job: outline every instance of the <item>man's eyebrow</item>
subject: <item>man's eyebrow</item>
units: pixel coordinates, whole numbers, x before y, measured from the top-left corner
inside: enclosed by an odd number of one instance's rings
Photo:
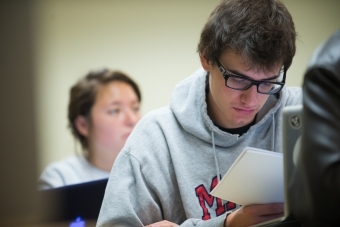
[[[238,76],[243,77],[250,80],[255,80],[251,78],[250,77],[243,74],[235,70],[230,70],[226,69],[226,71],[233,73],[231,74],[234,75]],[[262,80],[259,81],[264,81],[271,80],[279,78],[280,75],[276,75]]]

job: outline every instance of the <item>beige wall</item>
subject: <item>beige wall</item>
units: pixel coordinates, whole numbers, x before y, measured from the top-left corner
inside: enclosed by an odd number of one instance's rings
[[[310,57],[315,48],[326,39],[334,32],[340,28],[340,0],[307,0],[309,1],[301,0],[282,0],[292,15],[295,23],[298,35],[297,44],[297,52],[288,74],[288,85],[296,85],[301,86],[302,82],[303,74],[308,63]]]
[[[67,127],[67,105],[69,88],[82,76],[91,69],[102,67],[107,67],[124,71],[133,77],[141,87],[143,97],[142,112],[144,114],[153,109],[164,106],[169,103],[171,93],[176,83],[188,76],[200,66],[196,48],[200,32],[208,16],[219,0],[176,0],[168,1],[154,0],[132,1],[116,0],[88,1],[72,0],[56,0],[44,1],[36,1],[35,21],[36,48],[36,66],[35,95],[37,103],[38,141],[40,156],[40,166],[41,170],[49,163],[74,153],[74,142]],[[292,0],[285,0],[284,2],[293,15],[299,35],[297,54],[291,68],[288,73],[288,85],[301,86],[302,76],[309,58],[315,47],[333,32],[340,27],[340,1],[334,0],[314,1]]]

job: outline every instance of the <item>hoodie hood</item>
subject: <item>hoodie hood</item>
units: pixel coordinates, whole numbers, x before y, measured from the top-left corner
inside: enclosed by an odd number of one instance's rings
[[[178,84],[175,88],[171,98],[170,107],[179,123],[180,123],[184,130],[209,143],[212,143],[212,131],[214,134],[214,141],[217,146],[227,147],[232,146],[257,127],[260,127],[265,124],[273,124],[275,123],[273,115],[277,112],[282,102],[281,100],[285,98],[285,86],[278,95],[270,95],[266,103],[257,115],[256,123],[249,130],[249,131],[241,136],[225,132],[216,127],[210,118],[207,113],[206,92],[205,93],[206,85],[206,78],[209,74],[202,68],[200,68],[189,77]]]

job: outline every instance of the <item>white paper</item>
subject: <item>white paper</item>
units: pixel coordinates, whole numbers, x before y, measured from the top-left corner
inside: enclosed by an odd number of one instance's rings
[[[282,153],[279,153],[250,147],[246,147],[230,168],[216,187],[210,192],[213,196],[244,206],[255,204],[282,203],[284,202],[283,157]]]

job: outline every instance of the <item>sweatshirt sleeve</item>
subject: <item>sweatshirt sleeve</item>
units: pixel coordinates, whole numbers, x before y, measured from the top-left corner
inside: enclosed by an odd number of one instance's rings
[[[140,227],[164,220],[163,216],[161,200],[151,184],[148,183],[147,177],[143,174],[143,170],[141,162],[129,152],[123,150],[117,158],[112,169],[105,193],[102,205],[97,223],[97,227],[119,226],[131,226]],[[183,217],[185,214],[178,215],[174,209],[174,214],[170,221],[178,224],[184,227],[195,226],[199,226],[203,227],[207,226],[223,226],[225,215],[206,221],[199,219],[188,219],[183,222]]]
[[[105,193],[97,224],[98,227],[105,226],[143,226],[143,223],[152,223],[153,220],[159,220],[160,216],[160,211],[157,207],[157,197],[153,195],[152,191],[148,186],[142,173],[139,161],[132,156],[129,152],[121,151],[115,162],[112,170],[110,176]]]
[[[218,217],[205,221],[202,220],[201,208],[194,192],[197,184],[185,181],[183,175],[188,174],[189,169],[183,171],[180,167],[185,164],[174,152],[174,144],[170,145],[172,142],[167,134],[176,134],[176,138],[184,135],[176,133],[176,123],[170,110],[166,108],[148,114],[140,120],[129,137],[123,149],[117,157],[112,168],[99,215],[97,222],[97,227],[116,226],[129,226],[140,227],[165,220],[175,223],[181,226],[223,226],[225,214]],[[184,148],[180,146],[178,153],[182,152]],[[166,123],[158,119],[167,119]]]

